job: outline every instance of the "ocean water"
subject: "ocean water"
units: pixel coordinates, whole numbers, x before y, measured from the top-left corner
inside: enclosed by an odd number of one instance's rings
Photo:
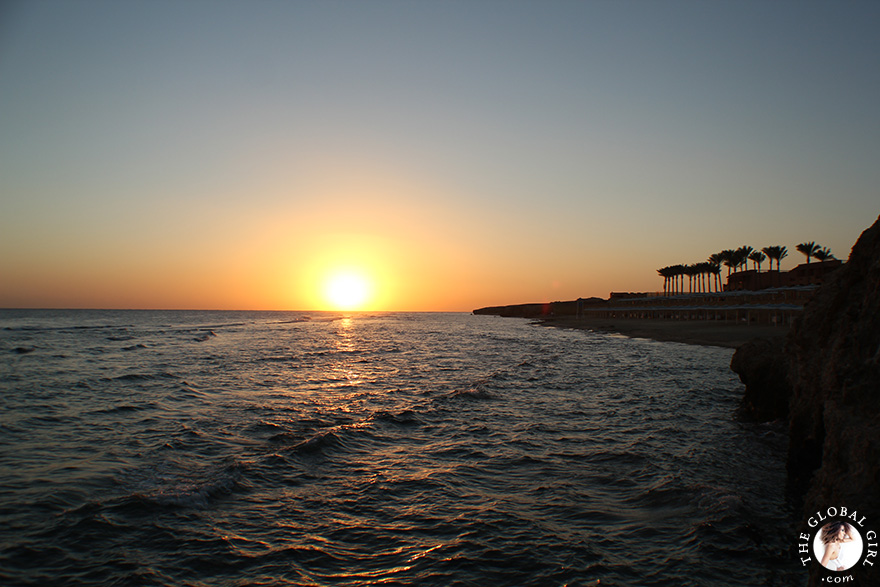
[[[0,310],[0,585],[164,585],[221,586],[268,585],[571,586],[586,585],[683,586],[799,585],[804,579],[791,554],[790,511],[784,496],[785,435],[777,426],[740,424],[732,417],[743,388],[728,366],[733,351],[534,326],[523,320],[456,314],[340,315],[297,313]]]

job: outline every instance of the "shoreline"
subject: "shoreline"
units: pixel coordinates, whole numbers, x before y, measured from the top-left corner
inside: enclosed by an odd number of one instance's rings
[[[705,346],[715,346],[734,349],[756,338],[784,338],[789,330],[789,326],[750,325],[721,322],[695,320],[689,321],[653,319],[619,318],[606,318],[559,316],[559,317],[538,317],[533,323],[543,326],[574,329],[618,334],[632,338],[643,338],[666,342],[675,342]]]

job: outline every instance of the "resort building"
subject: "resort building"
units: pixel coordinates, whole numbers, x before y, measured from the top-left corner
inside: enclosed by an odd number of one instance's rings
[[[731,273],[722,292],[669,293],[665,292],[612,292],[608,299],[586,298],[570,301],[492,307],[477,309],[473,313],[517,317],[573,316],[587,318],[719,321],[746,325],[761,324],[787,327],[802,311],[805,304],[830,273],[844,264],[837,259],[803,264],[785,272],[775,271],[760,272],[749,270]]]
[[[787,272],[775,271],[759,272],[752,269],[731,274],[728,278],[725,291],[755,291],[773,288],[793,287],[822,284],[827,276],[843,264],[840,260],[834,259],[832,260],[801,264]]]
[[[752,269],[733,273],[728,278],[723,292],[666,294],[662,292],[612,292],[607,301],[601,304],[581,304],[578,308],[578,315],[606,318],[626,319],[697,320],[787,326],[803,310],[803,306],[830,273],[842,266],[841,260],[832,260],[801,264],[787,272],[775,271],[759,272]]]
[[[810,285],[753,291],[721,292],[695,294],[659,295],[617,294],[613,293],[605,304],[586,306],[581,309],[581,315],[587,317],[627,319],[691,320],[716,321],[751,324],[788,325],[802,310],[804,305],[818,286]]]

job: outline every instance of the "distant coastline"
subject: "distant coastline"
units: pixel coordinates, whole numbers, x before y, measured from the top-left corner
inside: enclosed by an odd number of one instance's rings
[[[769,257],[778,261],[787,254],[785,247],[766,247],[763,253],[755,253],[750,246],[713,255],[737,272],[729,272],[725,284],[720,280],[720,262],[689,266],[677,265],[658,270],[664,281],[663,292],[612,292],[607,299],[595,297],[573,300],[486,307],[473,310],[473,314],[536,319],[547,325],[617,333],[632,337],[735,348],[756,338],[784,338],[796,318],[803,314],[805,305],[825,280],[846,265],[815,243],[803,243],[796,248],[807,256],[807,262],[787,271],[760,271],[760,262]],[[708,282],[699,275],[709,267],[713,267],[717,278]],[[747,260],[754,260],[756,269],[747,269]],[[684,274],[690,275],[690,284],[685,288]],[[820,258],[820,262],[810,263],[810,257]]]
[[[523,304],[487,307],[474,310],[473,314],[532,319],[541,325],[619,334],[633,338],[641,338],[698,345],[735,348],[755,338],[784,338],[788,332],[792,314],[799,314],[803,304],[792,304],[772,306],[753,304],[729,304],[732,298],[727,294],[702,294],[653,298],[647,308],[645,299],[626,295],[613,296],[608,300],[593,298],[571,301]],[[661,313],[669,318],[656,317]],[[804,292],[805,298],[813,292]]]

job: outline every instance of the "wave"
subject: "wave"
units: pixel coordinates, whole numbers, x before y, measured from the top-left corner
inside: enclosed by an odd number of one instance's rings
[[[302,441],[303,435],[292,432],[286,431],[275,434],[268,439],[269,442],[275,444],[284,444],[289,445],[298,443]]]
[[[487,375],[476,378],[472,380],[463,387],[456,389],[449,393],[447,397],[475,400],[492,400],[497,398],[495,387],[499,384],[506,382],[510,379],[510,374],[507,369],[498,369]]]
[[[142,496],[146,501],[165,506],[202,509],[207,508],[214,499],[231,493],[239,486],[237,475],[231,474],[208,480],[183,482],[173,486],[160,488],[148,494]]]
[[[374,420],[404,426],[412,426],[422,424],[422,421],[418,416],[414,410],[410,409],[406,409],[397,413],[382,410],[375,413],[370,417]]]
[[[289,355],[276,355],[272,356],[259,357],[253,361],[258,363],[262,362],[270,363],[279,362],[292,362],[297,360],[295,356]]]
[[[250,326],[252,323],[244,322],[229,322],[227,323],[206,324],[188,325],[174,325],[170,324],[165,326],[166,329],[179,332],[211,330],[234,327]]]
[[[145,349],[147,348],[147,346],[141,343],[121,348],[122,351],[132,351],[136,350]]]
[[[384,410],[379,410],[356,420],[346,417],[341,418],[342,422],[335,423],[325,419],[302,420],[297,422],[297,426],[310,425],[311,430],[295,431],[274,423],[260,422],[249,427],[254,431],[280,431],[267,439],[270,444],[284,446],[289,453],[303,455],[322,454],[337,448],[351,446],[357,447],[361,443],[354,441],[353,434],[382,438],[376,431],[376,426],[389,424],[402,427],[410,427],[422,425],[422,421],[413,409],[405,409],[397,412]]]
[[[280,321],[276,321],[266,322],[269,324],[293,324],[305,322],[309,322],[313,320],[310,316],[305,316],[303,317],[297,318],[289,320]]]
[[[166,372],[161,372],[157,373],[131,373],[109,378],[102,378],[101,381],[149,381],[165,379],[179,379],[176,375]]]
[[[110,324],[108,325],[84,325],[62,326],[33,326],[29,325],[21,326],[5,326],[3,330],[14,332],[54,332],[75,331],[90,330],[113,329],[125,328],[119,325]]]
[[[492,392],[486,390],[479,386],[475,386],[467,388],[454,390],[448,394],[450,398],[459,398],[473,400],[492,400],[497,398]]]
[[[298,454],[307,454],[322,453],[328,449],[340,446],[342,443],[340,436],[333,430],[329,430],[316,433],[311,437],[296,444],[290,448],[291,452]]]
[[[158,467],[152,470],[138,473],[135,478],[135,482],[139,487],[126,496],[110,499],[103,506],[111,510],[144,510],[153,515],[156,507],[206,509],[215,501],[244,487],[242,483],[242,473],[245,468],[243,463],[234,461],[225,465],[198,471],[173,472]]]
[[[91,415],[101,415],[136,412],[145,409],[145,407],[128,404],[116,406],[95,410],[88,413]]]

